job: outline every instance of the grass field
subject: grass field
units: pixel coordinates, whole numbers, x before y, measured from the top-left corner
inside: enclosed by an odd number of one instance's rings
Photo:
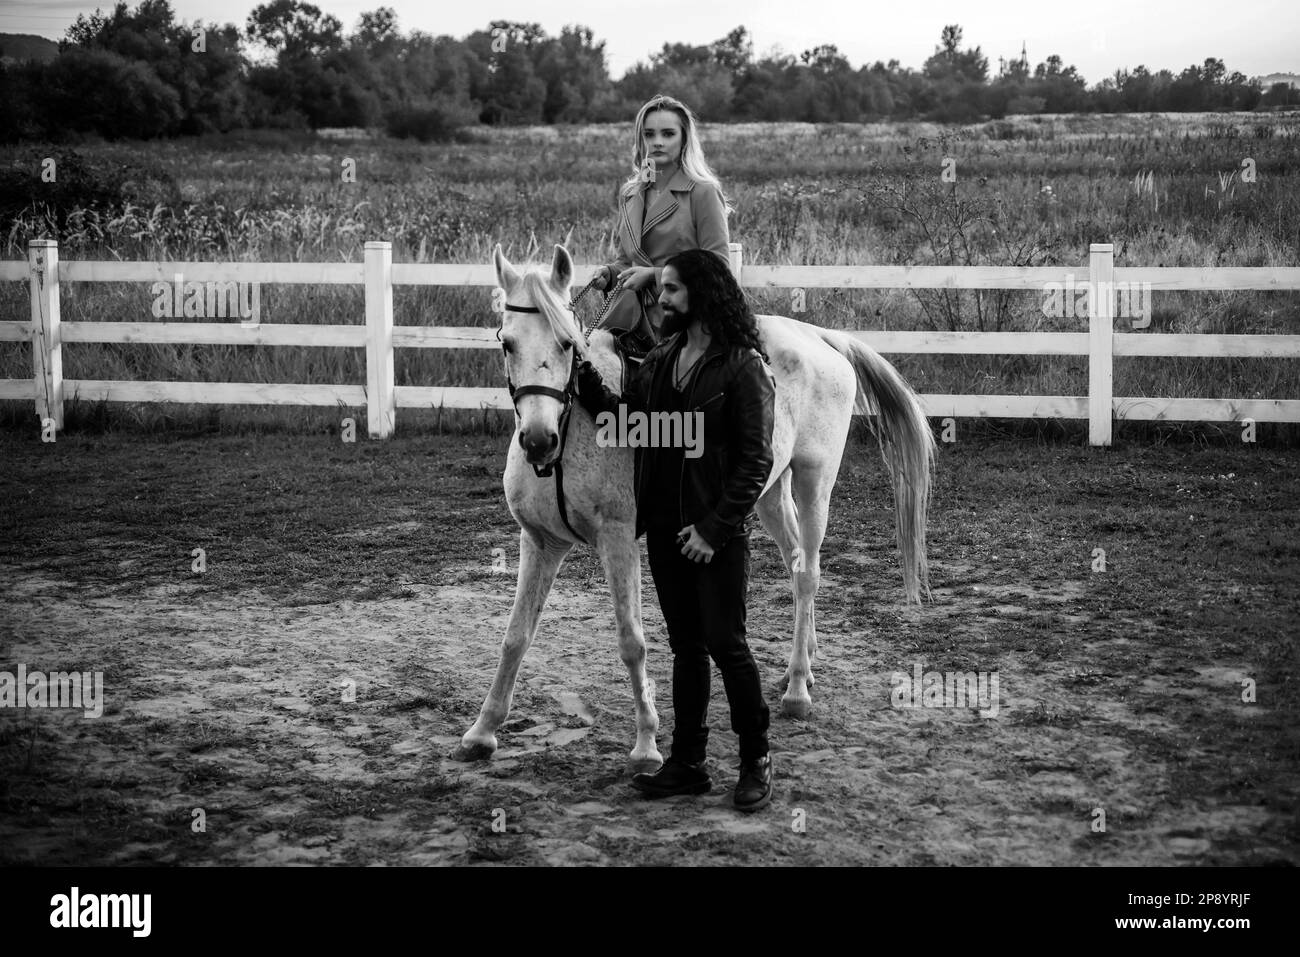
[[[768,124],[704,127],[707,152],[735,206],[730,229],[749,263],[867,264],[871,263],[1086,264],[1089,242],[1114,242],[1117,265],[1300,265],[1300,114],[1021,117],[961,128],[919,124],[830,125]],[[90,146],[83,151],[98,159],[139,165],[130,209],[74,214],[61,235],[64,258],[175,260],[360,261],[365,240],[392,240],[397,261],[487,262],[497,241],[516,262],[564,241],[579,262],[607,261],[616,185],[628,172],[630,128],[598,127],[487,129],[474,142],[426,146],[345,136],[297,139],[262,134],[178,142]],[[64,349],[67,378],[363,383],[363,350],[151,345],[77,345]],[[1086,319],[1046,319],[1038,294],[820,290],[808,290],[806,320],[826,326],[866,329],[1084,330]],[[1267,398],[1300,397],[1300,365],[1293,360],[1117,359],[1116,395]],[[921,392],[1085,395],[1087,374],[1083,357],[896,356],[897,366]],[[1290,292],[1156,293],[1150,332],[1295,333],[1300,330],[1300,300]],[[337,429],[340,414],[331,409],[73,405],[68,428]],[[398,385],[501,385],[499,356],[489,350],[403,350],[397,354]],[[276,286],[263,291],[265,322],[363,323],[361,288]],[[486,289],[397,289],[394,306],[399,324],[493,325]],[[148,320],[151,298],[148,284],[68,284],[63,287],[64,320]],[[403,414],[403,428],[505,428],[501,413]],[[30,376],[31,358],[25,343],[0,343],[0,377]],[[5,256],[22,257],[27,239],[51,232],[32,217],[16,220],[5,239]],[[29,310],[25,283],[0,287],[0,315],[25,319]],[[791,314],[789,292],[755,293],[755,311]],[[0,151],[0,163],[32,170],[47,148]],[[4,402],[4,417],[13,428],[33,428],[30,403]],[[1295,428],[1265,426],[1264,437],[1294,440]],[[343,158],[356,160],[357,182],[340,182]],[[944,158],[955,160],[956,184],[940,181]],[[1150,436],[1187,426],[1128,426]],[[1245,160],[1253,164],[1254,182],[1242,182]]]

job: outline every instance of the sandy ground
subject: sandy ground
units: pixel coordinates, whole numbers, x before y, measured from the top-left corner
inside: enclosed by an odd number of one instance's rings
[[[96,592],[11,551],[0,569],[0,667],[103,669],[108,707],[98,721],[55,709],[1,713],[0,859],[6,863],[371,864],[673,864],[678,863],[925,864],[1300,864],[1295,820],[1297,768],[1294,712],[1277,704],[1277,688],[1295,685],[1290,657],[1259,658],[1241,619],[1250,607],[1287,611],[1295,593],[1258,579],[1232,585],[1187,574],[1120,587],[1119,577],[1090,574],[1086,550],[1068,575],[1050,558],[1074,532],[1066,523],[1040,523],[997,543],[1025,507],[986,493],[977,513],[954,484],[938,495],[931,547],[934,601],[923,609],[905,608],[891,539],[833,518],[818,614],[820,646],[812,717],[801,721],[776,717],[793,608],[772,541],[755,532],[750,641],[767,683],[778,794],[770,808],[748,817],[730,808],[737,752],[716,674],[709,762],[716,786],[706,796],[647,802],[629,787],[626,761],[634,736],[628,677],[617,656],[611,611],[593,560],[576,555],[565,565],[524,663],[513,709],[494,760],[461,765],[448,757],[474,717],[490,682],[513,594],[516,548],[509,549],[510,574],[494,574],[479,556],[511,529],[492,502],[482,503],[492,521],[459,525],[401,508],[334,533],[339,547],[445,530],[466,546],[441,563],[436,583],[409,582],[383,597],[297,601],[253,587],[212,594],[184,576],[119,594]],[[986,719],[970,709],[897,709],[891,706],[891,673],[926,669],[998,671],[999,713]],[[647,569],[644,614],[666,755],[672,718],[667,641]],[[866,487],[861,462],[841,477],[842,510]],[[1265,702],[1242,703],[1242,676],[1256,676]],[[887,509],[866,519],[887,531]],[[459,499],[439,506],[454,517]]]

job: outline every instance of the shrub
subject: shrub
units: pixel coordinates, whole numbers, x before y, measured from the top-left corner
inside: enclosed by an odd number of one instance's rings
[[[1042,113],[1046,107],[1046,101],[1044,97],[1030,96],[1016,96],[1009,101],[1006,109],[1008,114],[1035,114]]]
[[[151,66],[143,61],[131,60],[109,51],[72,49],[50,62],[45,73],[52,131],[94,131],[108,139],[147,139],[167,135],[176,131],[183,116],[179,93],[161,80]]]
[[[389,135],[400,138],[413,138],[423,143],[434,142],[444,142],[460,139],[462,128],[476,122],[472,112],[466,107],[445,101],[431,102],[416,106],[402,106],[390,110],[385,114],[384,127]]]
[[[71,149],[45,149],[27,148],[8,167],[0,168],[0,221],[11,222],[34,216],[42,218],[61,235],[71,214],[76,211],[114,214],[129,204],[146,206],[178,204],[180,197],[179,188],[171,175],[147,163],[117,163],[104,158],[91,158]],[[44,159],[54,159],[55,182],[44,182],[41,177]]]

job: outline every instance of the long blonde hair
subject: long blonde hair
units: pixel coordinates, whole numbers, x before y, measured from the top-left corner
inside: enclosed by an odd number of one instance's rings
[[[638,112],[634,126],[633,175],[620,187],[620,195],[625,198],[630,197],[642,188],[641,170],[646,158],[644,139],[645,119],[649,112],[660,109],[671,111],[677,116],[682,124],[683,144],[680,160],[681,169],[697,182],[710,184],[719,189],[726,213],[730,215],[734,209],[719,180],[705,158],[698,134],[696,118],[691,110],[682,102],[670,96],[658,94],[645,103]]]

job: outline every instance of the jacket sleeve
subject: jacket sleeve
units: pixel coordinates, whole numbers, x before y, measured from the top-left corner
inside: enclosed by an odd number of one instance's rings
[[[631,256],[624,250],[622,240],[622,222],[626,200],[620,188],[616,193],[617,209],[614,231],[615,239],[618,249],[618,257],[613,261],[606,264],[605,268],[612,271],[605,291],[611,289],[617,274],[633,266]]]
[[[775,460],[771,444],[774,421],[775,390],[773,374],[757,353],[752,353],[737,372],[727,406],[730,472],[724,477],[722,493],[713,511],[695,524],[696,531],[716,550],[720,549],[753,508],[761,494]]]
[[[604,268],[608,271],[606,287],[603,291],[608,292],[612,290],[619,274],[632,266],[631,257],[621,251],[619,257],[612,262],[606,264]]]
[[[714,253],[729,265],[729,230],[725,208],[720,192],[717,187],[710,184],[699,184],[691,193],[695,223],[697,247]]]

